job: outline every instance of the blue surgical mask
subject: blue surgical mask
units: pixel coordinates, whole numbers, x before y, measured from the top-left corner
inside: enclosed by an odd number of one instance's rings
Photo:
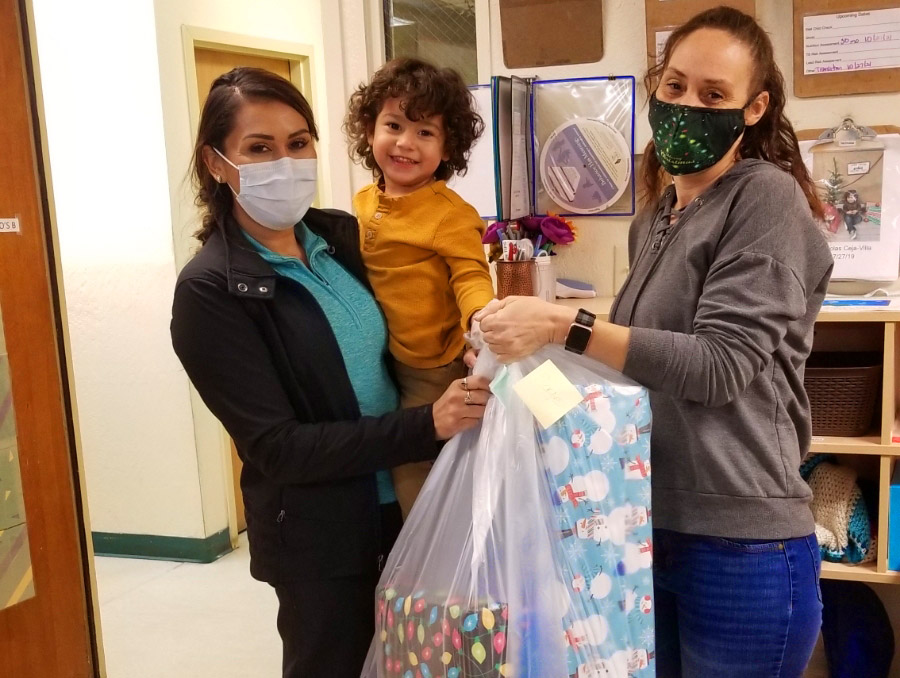
[[[223,159],[238,170],[240,179],[240,192],[234,192],[236,200],[251,218],[262,226],[277,231],[293,228],[305,216],[315,197],[317,186],[317,161],[314,157],[301,159],[286,157],[272,161],[235,165],[218,150],[214,149]]]

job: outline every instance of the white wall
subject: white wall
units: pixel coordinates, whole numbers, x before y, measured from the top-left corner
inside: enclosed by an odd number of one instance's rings
[[[364,44],[365,27],[359,13],[342,12],[340,3],[315,0],[156,0],[61,2],[34,0],[35,25],[42,72],[50,161],[71,330],[73,359],[92,524],[94,531],[205,538],[227,526],[229,485],[221,429],[196,396],[171,349],[168,328],[175,276],[196,247],[191,235],[198,225],[187,178],[192,142],[188,95],[182,40],[182,25],[276,42],[311,46],[313,103],[320,126],[321,204],[349,207],[352,194],[349,164],[340,129],[346,98],[341,32],[344,19],[351,21]]]
[[[480,43],[480,49],[488,48],[489,55],[478,54],[480,64],[487,62],[489,72],[481,74],[481,81],[488,82],[491,75],[515,75],[547,79],[584,77],[613,74],[636,76],[639,82],[636,118],[636,147],[642,150],[650,138],[645,93],[640,82],[647,67],[644,3],[639,0],[605,0],[603,9],[604,23],[603,35],[604,57],[597,63],[527,69],[507,69],[503,62],[499,0],[480,0],[476,3],[479,21],[486,19],[489,40]],[[846,96],[837,98],[798,99],[793,96],[792,41],[792,4],[783,0],[757,0],[757,16],[772,37],[777,59],[785,75],[789,94],[787,112],[796,129],[822,128],[834,126],[847,114],[863,124],[900,124],[900,94]],[[621,280],[627,270],[627,231],[631,218],[575,218],[580,240],[574,246],[560,248],[556,263],[558,276],[592,281],[601,297],[614,294],[616,280]],[[345,60],[364,61],[366,47],[358,41],[344,41],[343,52]],[[359,17],[371,11],[364,0],[343,0],[344,12]],[[370,179],[366,174],[353,174],[353,187],[357,188]],[[357,84],[362,70],[357,69],[347,83]],[[380,65],[371,60],[367,67],[369,73]]]
[[[490,75],[538,76],[545,79],[581,77],[614,74],[636,76],[640,82],[647,66],[646,53],[644,3],[639,0],[605,0],[604,5],[604,56],[600,63],[532,69],[509,70],[503,63],[499,17],[499,0],[479,0],[477,6],[479,22],[487,19],[489,39],[480,43],[480,49],[488,48],[490,55],[479,54],[479,62],[489,64],[488,72],[481,75],[481,82],[488,82]],[[859,123],[869,125],[900,124],[900,93],[804,99],[793,97],[793,32],[792,3],[782,0],[757,0],[757,17],[772,37],[777,60],[785,76],[789,95],[787,112],[796,130],[831,127],[839,123],[844,116],[850,115]],[[614,294],[614,279],[623,276],[627,267],[627,234],[630,218],[581,218],[575,220],[579,228],[579,240],[575,245],[561,249],[557,262],[557,275],[591,281],[601,296]],[[885,602],[900,646],[900,586],[874,586]],[[639,91],[636,144],[639,150],[645,146],[650,136],[643,87]],[[355,41],[344,41],[344,56],[358,63],[365,59],[365,46]],[[364,13],[364,0],[343,0],[346,14],[360,15]],[[346,71],[347,83],[356,84],[363,75],[363,67]],[[355,188],[370,180],[364,172],[353,175]],[[890,675],[900,675],[900,652]],[[370,73],[380,65],[371,58],[365,70]],[[489,4],[489,11],[485,11],[483,4]]]
[[[312,104],[319,128],[320,205],[349,207],[351,198],[350,171],[340,126],[346,100],[340,35],[342,18],[339,3],[316,0],[258,0],[252,3],[235,0],[156,0],[156,28],[172,218],[171,225],[175,246],[177,268],[181,268],[197,248],[192,236],[199,223],[187,175],[192,153],[194,126],[188,104],[188,91],[197,85],[187,80],[184,49],[182,43],[182,26],[222,32],[238,43],[245,39],[257,45],[262,41],[272,44],[270,49],[311,48]],[[206,525],[223,527],[227,522],[227,512],[222,498],[230,491],[222,455],[222,429],[202,403],[196,393],[192,392],[199,477]]]
[[[175,273],[169,214],[168,189],[152,0],[86,0],[76,3],[33,1],[49,152],[64,279],[92,529],[96,531],[204,537],[187,381],[170,348],[168,326]]]
[[[849,114],[858,123],[868,125],[900,125],[900,93],[800,99],[793,95],[793,26],[792,3],[782,0],[756,0],[757,18],[772,38],[776,59],[784,74],[788,93],[787,114],[796,130],[833,127]],[[503,65],[498,0],[490,0],[490,18],[492,74],[534,76],[546,79],[580,77],[613,74],[635,75],[640,82],[647,67],[644,4],[638,0],[605,0],[604,5],[604,58],[594,64],[511,71]],[[630,218],[582,218],[574,220],[579,229],[579,241],[571,247],[560,248],[557,263],[557,275],[591,281],[601,296],[610,296],[615,292],[614,281],[624,275],[627,265],[627,234]],[[890,614],[900,649],[900,588],[893,586],[875,586]],[[637,115],[637,150],[643,149],[650,137],[644,89],[640,86]],[[900,676],[900,653],[897,653],[890,676]],[[892,287],[900,289],[900,281]],[[856,291],[845,285],[846,291]]]
[[[825,128],[838,124],[845,115],[851,115],[858,123],[870,125],[900,124],[900,93],[805,99],[793,97],[793,32],[792,3],[781,0],[757,0],[757,18],[772,37],[777,60],[785,76],[789,95],[787,113],[796,129]],[[614,74],[636,76],[640,82],[647,67],[644,4],[638,0],[606,0],[603,7],[604,27],[603,32],[604,56],[598,63],[530,69],[507,69],[503,62],[498,0],[490,0],[490,22],[492,75],[538,76],[545,79],[581,77]],[[560,248],[556,271],[560,277],[578,278],[592,282],[601,296],[611,296],[614,291],[613,281],[616,270],[621,275],[627,265],[627,230],[631,218],[583,218],[574,220],[579,229],[579,241],[572,247]],[[644,88],[639,86],[636,145],[638,150],[643,149],[650,137]]]
[[[604,57],[597,63],[527,69],[507,69],[503,62],[499,0],[481,0],[476,3],[480,19],[487,18],[489,39],[488,72],[481,75],[481,80],[486,83],[491,75],[515,75],[547,79],[584,77],[613,74],[636,76],[639,82],[636,118],[636,146],[639,151],[649,142],[650,132],[647,120],[646,95],[640,82],[647,67],[644,3],[639,0],[605,0],[603,9],[604,23],[603,35]],[[772,38],[777,59],[785,75],[789,97],[787,112],[796,129],[833,127],[847,114],[863,124],[900,124],[900,94],[864,95],[809,99],[799,99],[793,96],[792,42],[793,34],[792,4],[783,0],[757,0],[757,16]],[[616,282],[627,272],[627,231],[631,218],[603,218],[579,218],[574,220],[579,230],[579,241],[573,246],[558,249],[560,256],[556,258],[557,276],[586,280],[593,283],[601,296],[612,296]],[[365,46],[355,42],[344,42],[344,59],[364,59]],[[353,7],[355,16],[367,12],[364,0],[342,0],[346,8]],[[354,188],[358,188],[369,178],[363,174],[354,174]],[[369,63],[369,73],[380,64]],[[352,82],[358,82],[358,70]],[[483,4],[489,5],[489,11],[484,11]]]
[[[190,393],[187,380],[170,348],[168,329],[172,288],[176,272],[190,254],[196,215],[186,181],[192,139],[181,29],[184,25],[312,46],[314,105],[322,131],[323,205],[349,208],[353,191],[371,179],[349,163],[340,127],[349,93],[378,66],[367,56],[366,37],[373,6],[364,0],[259,0],[251,4],[240,0],[88,0],[77,4],[33,0],[52,171],[73,347],[73,358],[93,528],[98,531],[205,537],[226,526],[226,483],[219,426]],[[596,64],[517,71],[521,76],[570,77],[613,73],[641,75],[645,68],[643,3],[632,0],[606,0],[603,60]],[[612,294],[615,265],[623,269],[628,219],[579,219],[580,241],[558,256],[559,274],[593,281],[601,294]],[[797,128],[830,126],[846,113],[867,124],[900,124],[900,94],[800,100],[791,97],[788,111]],[[757,0],[759,18],[770,31],[791,90],[791,6],[779,0]],[[479,17],[489,17],[490,69],[496,75],[514,73],[502,65],[498,0],[490,0],[488,13],[479,5]],[[650,136],[643,101],[638,113],[638,146]]]
[[[199,223],[191,194],[188,171],[193,143],[192,121],[188,106],[188,91],[196,89],[196,83],[187,81],[184,49],[182,43],[182,25],[229,34],[238,43],[245,37],[255,44],[269,40],[275,49],[291,45],[311,47],[313,97],[311,102],[322,137],[318,146],[320,162],[320,184],[319,199],[322,205],[349,203],[350,191],[345,162],[346,155],[339,131],[333,129],[330,115],[336,108],[328,106],[329,94],[343,89],[341,46],[337,38],[324,45],[323,35],[340,33],[339,3],[316,0],[256,0],[252,3],[239,0],[155,0],[159,64],[174,235],[179,266],[183,265],[197,245],[190,237]]]

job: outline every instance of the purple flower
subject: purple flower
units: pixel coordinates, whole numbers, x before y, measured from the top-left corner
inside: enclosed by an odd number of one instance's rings
[[[482,244],[489,244],[499,242],[500,238],[499,233],[507,226],[507,222],[503,221],[497,221],[490,225],[485,232],[482,239]]]
[[[548,215],[540,220],[540,230],[546,238],[555,244],[560,245],[569,244],[575,240],[575,235],[573,226],[566,220],[554,215]]]
[[[518,223],[524,230],[532,232],[536,235],[541,232],[541,225],[542,217],[530,216],[519,218]]]

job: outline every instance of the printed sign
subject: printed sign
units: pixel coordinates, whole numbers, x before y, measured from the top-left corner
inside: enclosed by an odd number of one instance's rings
[[[12,218],[0,218],[0,233],[20,233],[20,227],[18,218],[14,217]]]
[[[900,7],[888,9],[851,12],[803,17],[804,71],[805,75],[839,72],[848,72],[900,67]]]
[[[801,152],[821,197],[824,216],[820,223],[821,230],[831,249],[835,262],[832,278],[846,280],[895,281],[900,262],[900,135],[890,134],[859,142],[856,147],[842,148],[834,143],[817,144],[809,141],[800,142]]]

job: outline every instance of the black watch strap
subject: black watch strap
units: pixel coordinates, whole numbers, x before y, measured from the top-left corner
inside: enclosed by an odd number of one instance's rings
[[[574,322],[570,326],[565,342],[565,349],[580,355],[585,351],[592,335],[592,328],[597,316],[583,309],[579,309]]]
[[[587,327],[593,327],[594,323],[596,319],[596,315],[587,311],[583,308],[579,308],[574,322]]]

